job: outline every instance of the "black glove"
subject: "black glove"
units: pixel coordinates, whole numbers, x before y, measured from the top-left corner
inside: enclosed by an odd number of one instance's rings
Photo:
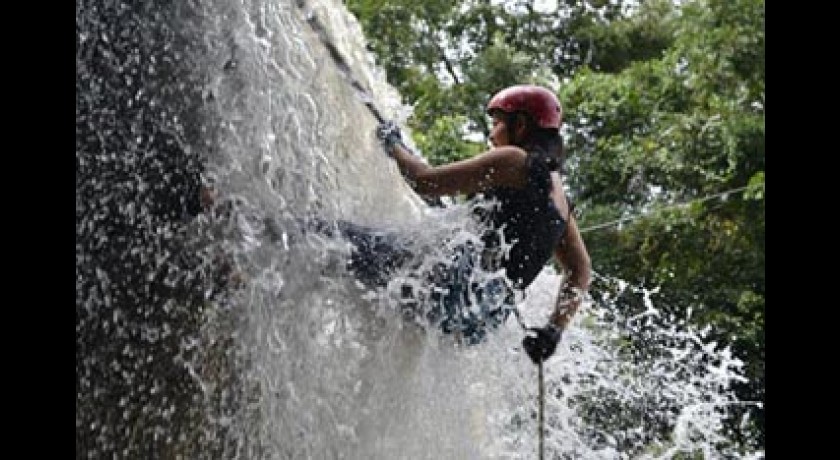
[[[380,123],[376,130],[376,135],[388,155],[391,156],[396,145],[402,144],[402,135],[399,127],[394,121],[385,121]]]
[[[526,337],[523,338],[522,343],[523,347],[531,359],[535,364],[539,364],[549,358],[554,352],[558,343],[562,337],[562,329],[550,323],[541,328],[529,328]]]

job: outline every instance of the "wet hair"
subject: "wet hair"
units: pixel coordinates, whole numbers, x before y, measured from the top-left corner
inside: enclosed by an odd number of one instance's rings
[[[563,175],[566,172],[564,167],[565,159],[565,149],[562,136],[557,129],[549,128],[533,128],[530,141],[521,146],[527,151],[531,151],[537,154],[539,158],[545,162],[550,170],[556,171]]]
[[[529,130],[529,137],[525,140],[514,143],[528,152],[534,152],[541,160],[545,162],[549,169],[564,174],[566,171],[564,167],[566,155],[563,138],[558,129],[554,128],[544,128],[537,126],[532,117],[528,114],[524,112],[519,112],[515,113],[506,113],[507,117],[509,133],[509,138],[513,139],[514,122],[517,116],[521,115],[525,119],[528,124]]]

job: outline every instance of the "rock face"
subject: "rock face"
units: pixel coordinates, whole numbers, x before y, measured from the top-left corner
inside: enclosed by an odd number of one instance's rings
[[[366,60],[359,27],[339,1],[304,2],[208,0],[135,2],[78,0],[76,14],[76,458],[229,458],[242,447],[241,438],[228,433],[242,413],[249,389],[239,383],[240,354],[233,352],[239,313],[235,297],[253,277],[252,267],[237,256],[247,244],[248,221],[239,211],[253,210],[250,216],[289,218],[313,212],[365,222],[414,219],[425,204],[406,187],[392,163],[384,160],[372,135],[376,122],[365,102],[373,104],[386,115],[399,117],[403,110],[393,90],[383,83]],[[337,62],[335,49],[345,58]]]

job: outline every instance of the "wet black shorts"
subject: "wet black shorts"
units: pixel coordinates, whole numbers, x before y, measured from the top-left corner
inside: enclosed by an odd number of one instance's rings
[[[402,285],[399,302],[404,316],[421,324],[437,327],[445,333],[458,335],[467,345],[483,342],[488,331],[501,325],[515,309],[515,297],[507,279],[498,274],[489,274],[478,269],[480,254],[470,245],[460,245],[455,248],[448,262],[435,264],[431,271],[413,275],[419,283]],[[344,221],[313,221],[308,227],[331,236],[339,234],[354,246],[347,268],[363,283],[370,287],[385,287],[396,272],[415,259],[410,245],[396,234],[378,230]]]

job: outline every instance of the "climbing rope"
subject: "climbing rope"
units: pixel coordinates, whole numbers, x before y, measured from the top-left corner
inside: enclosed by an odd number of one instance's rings
[[[677,208],[686,206],[692,203],[699,203],[726,196],[732,194],[741,192],[747,189],[747,186],[743,186],[737,188],[711,195],[698,199],[657,208],[656,211]],[[626,217],[612,221],[584,228],[579,231],[583,233],[612,226],[638,218],[649,213],[645,213]]]
[[[545,403],[544,388],[543,365],[542,360],[538,365],[538,444],[538,456],[539,460],[544,460],[544,407]]]
[[[539,460],[544,460],[544,411],[545,403],[544,384],[543,361],[540,361],[538,365],[538,438],[538,456]],[[518,323],[522,328],[526,332],[532,329],[525,324],[520,315],[518,308],[514,308],[513,311]]]

